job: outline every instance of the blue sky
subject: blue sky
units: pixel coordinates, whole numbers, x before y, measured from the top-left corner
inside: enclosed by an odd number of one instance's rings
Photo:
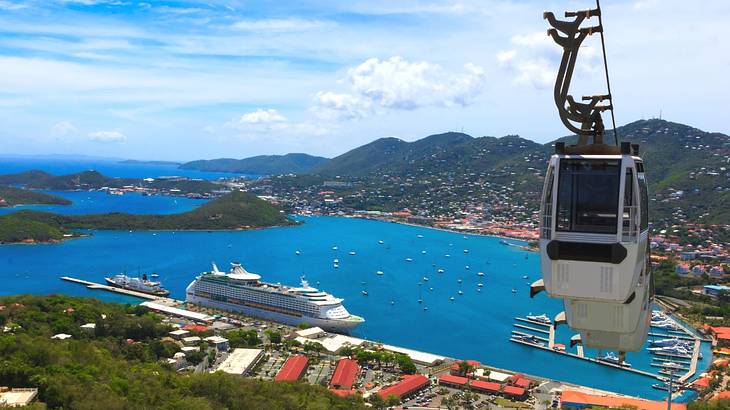
[[[592,1],[479,0],[429,1],[216,1],[56,0],[0,0],[0,154],[82,154],[144,159],[183,160],[293,152],[333,156],[382,136],[412,140],[443,131],[461,130],[475,136],[517,134],[541,142],[565,135],[552,100],[552,84],[561,52],[545,35],[546,24],[541,17],[542,11],[591,8]],[[730,92],[730,47],[724,35],[730,18],[730,1],[704,0],[699,4],[683,0],[603,0],[609,62],[618,124],[658,116],[706,130],[730,133],[726,114]],[[581,53],[574,90],[575,95],[604,93],[598,37],[587,42]]]

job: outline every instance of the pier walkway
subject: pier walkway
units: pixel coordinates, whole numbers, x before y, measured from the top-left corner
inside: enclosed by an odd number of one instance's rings
[[[64,276],[59,279],[66,281],[83,285],[92,290],[103,290],[115,293],[122,294],[152,301],[167,305],[178,304],[179,302],[173,299],[158,296],[136,291],[121,288],[97,283],[73,277]]]

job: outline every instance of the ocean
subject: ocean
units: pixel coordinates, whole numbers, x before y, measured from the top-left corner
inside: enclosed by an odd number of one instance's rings
[[[71,276],[101,282],[105,276],[121,272],[132,274],[156,272],[175,298],[184,299],[184,288],[214,261],[223,270],[231,261],[239,261],[250,271],[261,274],[265,281],[297,285],[302,275],[314,286],[345,299],[344,305],[350,312],[364,317],[366,322],[354,331],[355,336],[461,359],[474,359],[491,366],[651,399],[662,399],[664,393],[651,388],[654,379],[509,342],[516,316],[544,313],[551,317],[562,310],[562,302],[539,295],[530,300],[528,284],[539,277],[539,255],[501,244],[497,238],[474,236],[384,222],[341,217],[306,217],[300,226],[240,232],[152,232],[96,231],[91,236],[56,244],[0,246],[0,295],[61,293],[94,297],[113,302],[138,303],[137,299],[86,289],[82,286],[61,281],[60,276]],[[78,202],[66,208],[67,213],[125,210],[135,212],[169,213],[191,208],[200,203],[165,197],[146,197],[138,195],[112,196],[100,193],[74,192],[60,194],[73,200],[93,198],[90,203]],[[653,371],[650,354],[643,352],[627,354],[627,360],[636,368]],[[557,333],[556,342],[567,344],[572,332],[563,325]],[[709,346],[704,346],[700,369],[708,367],[711,355]],[[339,269],[333,267],[333,259],[339,259]],[[600,352],[588,351],[593,357]]]

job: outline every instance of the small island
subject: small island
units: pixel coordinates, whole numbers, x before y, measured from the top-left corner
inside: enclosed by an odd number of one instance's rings
[[[60,215],[55,213],[23,210],[0,217],[0,243],[35,243],[52,242],[80,235],[77,231],[82,229],[99,230],[240,230],[292,225],[297,223],[290,220],[282,210],[250,193],[239,191],[233,191],[192,210],[181,214],[161,215],[142,215],[122,213],[111,213],[91,215]]]
[[[10,207],[20,205],[69,205],[72,203],[70,200],[54,195],[13,187],[0,185],[0,207]]]

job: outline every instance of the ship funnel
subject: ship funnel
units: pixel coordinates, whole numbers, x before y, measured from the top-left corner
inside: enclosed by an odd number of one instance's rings
[[[224,273],[220,272],[220,271],[215,262],[212,262],[212,272],[217,275],[221,275]]]

